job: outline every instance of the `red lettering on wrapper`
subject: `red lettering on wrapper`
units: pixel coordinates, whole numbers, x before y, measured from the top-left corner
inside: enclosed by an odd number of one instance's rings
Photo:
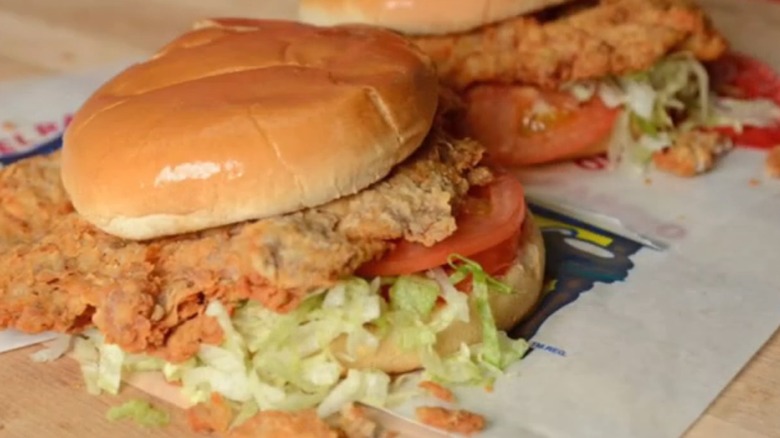
[[[14,152],[15,150],[8,142],[8,140],[2,139],[0,139],[0,154],[10,154]]]
[[[73,115],[71,114],[66,114],[63,120],[63,128],[67,128],[67,127],[71,122],[73,118]]]
[[[43,123],[39,123],[35,125],[35,130],[41,137],[45,137],[54,134],[59,133],[60,129],[55,123],[51,122],[45,122]]]
[[[13,136],[13,140],[16,142],[17,146],[27,146],[30,142],[23,135],[19,133],[15,133]]]

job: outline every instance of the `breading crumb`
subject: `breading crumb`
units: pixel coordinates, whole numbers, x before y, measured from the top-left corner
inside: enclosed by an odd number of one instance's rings
[[[653,162],[658,169],[681,177],[692,177],[710,171],[721,157],[733,148],[733,144],[724,136],[716,132],[689,131],[681,134],[675,141],[673,145],[655,153],[653,157]]]
[[[780,178],[780,144],[771,149],[767,156],[765,160],[765,173],[768,177],[773,178]]]
[[[435,382],[431,381],[424,381],[417,384],[420,388],[425,390],[431,395],[436,398],[445,402],[451,403],[456,401],[454,395],[451,390]]]
[[[341,430],[346,438],[372,438],[378,435],[378,425],[368,418],[363,408],[352,404],[347,404],[340,412],[337,419],[338,426]]]
[[[270,438],[285,437],[308,438],[340,438],[339,432],[331,427],[318,417],[314,409],[296,412],[274,411],[262,411],[236,428],[232,429],[226,434],[226,438]]]
[[[416,416],[419,421],[425,424],[448,432],[452,432],[467,435],[471,435],[485,429],[485,418],[481,415],[465,410],[454,410],[441,407],[423,406],[416,409]]]

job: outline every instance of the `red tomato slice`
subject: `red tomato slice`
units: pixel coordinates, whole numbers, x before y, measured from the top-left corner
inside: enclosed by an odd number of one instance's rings
[[[475,192],[474,202],[457,219],[458,229],[446,239],[430,247],[402,240],[388,253],[381,259],[365,264],[358,270],[358,274],[364,276],[394,276],[414,273],[444,265],[452,254],[458,254],[465,257],[474,257],[491,266],[482,266],[487,272],[494,273],[505,267],[515,259],[517,248],[517,238],[526,213],[523,187],[519,181],[510,175],[500,175],[490,185]]]
[[[493,162],[513,166],[531,165],[574,158],[601,152],[602,144],[609,136],[619,113],[619,109],[609,109],[598,97],[581,104],[567,92],[544,91],[534,87],[511,85],[486,84],[474,87],[466,93],[467,109],[461,123],[462,134],[472,137],[484,144],[488,151],[488,159]]]
[[[476,262],[490,275],[502,275],[506,273],[515,261],[518,255],[519,248],[521,243],[519,239],[522,233],[522,224],[514,234],[504,241],[497,245],[481,252],[467,256],[472,260]]]
[[[767,98],[780,105],[780,75],[767,65],[747,56],[735,53],[729,53],[708,66],[713,83],[713,87],[719,94],[744,99]],[[729,128],[717,128],[716,130],[730,137],[737,145],[761,148],[770,148],[780,143],[780,120],[776,126],[766,127],[746,127],[740,134]]]
[[[770,149],[780,144],[780,124],[770,127],[744,127],[742,131],[738,133],[734,129],[727,127],[723,127],[715,128],[714,130],[723,134],[730,138],[738,146],[745,146],[760,149]]]

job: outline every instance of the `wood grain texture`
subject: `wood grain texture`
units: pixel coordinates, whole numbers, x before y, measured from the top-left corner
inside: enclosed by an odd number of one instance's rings
[[[85,390],[79,367],[75,361],[66,359],[40,364],[31,361],[29,355],[41,347],[30,347],[5,354],[0,357],[0,377],[2,381],[0,401],[0,438],[42,438],[111,437],[134,438],[151,437],[158,438],[195,438],[200,436],[191,432],[186,424],[184,412],[167,405],[131,387],[125,387],[118,396],[103,395],[91,396]],[[112,422],[105,419],[105,414],[111,406],[119,405],[127,400],[140,398],[145,399],[171,414],[171,423],[168,427],[150,430],[145,429],[128,420]]]
[[[201,18],[210,16],[293,17],[295,9],[295,0],[225,0],[213,1],[191,0],[1,0],[0,6],[0,80],[75,71],[107,64],[126,58],[148,54]],[[29,359],[31,348],[0,355],[0,438],[56,437],[197,437],[186,429],[182,413],[172,408],[167,409],[174,413],[172,426],[167,429],[147,431],[127,422],[111,423],[103,418],[107,408],[129,398],[145,396],[132,388],[125,389],[120,397],[92,397],[83,390],[79,369],[70,359],[48,364],[34,364]],[[780,438],[780,335],[776,334],[762,350],[725,390],[687,434],[685,438]],[[760,7],[762,20],[749,26],[757,32],[780,27],[780,8],[770,8],[771,3],[761,0],[701,0],[705,5],[721,12],[716,22],[731,33],[746,25],[740,14],[747,7]],[[736,44],[748,45],[755,32],[744,32]],[[780,50],[770,45],[765,57],[780,59]],[[45,418],[33,413],[46,412]]]

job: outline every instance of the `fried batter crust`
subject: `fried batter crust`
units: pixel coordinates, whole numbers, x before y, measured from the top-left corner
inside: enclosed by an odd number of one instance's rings
[[[219,327],[203,313],[209,301],[219,299],[229,308],[244,299],[255,299],[279,313],[291,310],[308,294],[354,272],[362,263],[382,255],[399,238],[430,245],[443,239],[455,230],[454,208],[469,189],[470,174],[476,170],[483,151],[474,141],[454,141],[437,130],[411,159],[397,168],[388,178],[355,195],[297,213],[174,237],[143,242],[128,241],[103,233],[75,214],[59,181],[57,153],[21,162],[0,171],[0,249],[0,328],[12,327],[27,332],[54,331],[75,333],[93,324],[105,334],[108,342],[117,344],[129,352],[148,352],[176,362],[192,357],[201,342],[218,343],[222,339]]]
[[[619,75],[648,69],[662,56],[677,50],[691,51],[699,60],[711,60],[720,56],[727,48],[727,42],[713,27],[709,19],[701,9],[689,0],[602,0],[597,7],[577,8],[549,21],[539,16],[522,16],[464,33],[440,36],[412,37],[415,43],[433,58],[444,83],[459,90],[480,82],[518,83],[555,89],[569,81],[595,79],[611,74]]]

